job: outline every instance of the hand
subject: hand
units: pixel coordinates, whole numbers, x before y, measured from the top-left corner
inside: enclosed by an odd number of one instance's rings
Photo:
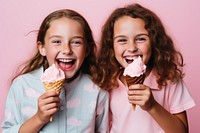
[[[142,84],[134,84],[136,85],[132,85],[129,87],[128,94],[128,98],[130,103],[133,104],[139,105],[142,109],[148,111],[153,107],[156,102],[154,98],[150,88],[149,87]]]
[[[54,113],[58,111],[58,109],[60,102],[59,94],[57,92],[53,91],[48,91],[50,92],[46,92],[38,98],[38,111],[36,115],[37,115],[41,122],[42,121],[43,123],[47,123],[50,119],[50,118]]]

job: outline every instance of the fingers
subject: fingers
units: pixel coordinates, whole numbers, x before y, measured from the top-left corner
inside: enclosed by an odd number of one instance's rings
[[[43,121],[48,121],[50,117],[51,116],[56,112],[58,111],[58,108],[60,104],[60,100],[59,95],[57,92],[53,91],[48,91],[50,92],[46,92],[38,98],[38,114]]]
[[[149,90],[150,90],[149,87],[146,86],[141,84],[137,84],[135,85],[131,85],[128,90],[128,95],[143,95],[148,94]]]
[[[130,103],[135,104],[136,104],[136,102],[144,100],[146,90],[145,90],[144,86],[143,86],[139,84],[135,85],[133,85],[129,87],[128,94],[128,98],[130,102]]]
[[[46,92],[42,95],[41,96],[42,100],[43,99],[50,97],[58,97],[59,95],[60,94],[55,91],[49,91],[47,92]]]
[[[52,91],[53,92],[47,92],[40,96],[38,100],[39,106],[43,107],[43,108],[48,110],[49,109],[56,107],[60,106],[59,105],[60,99],[57,93]]]
[[[133,85],[129,87],[128,93],[128,97],[129,101],[131,104],[135,104],[141,106],[141,108],[146,109],[149,105],[151,102],[151,97],[153,97],[151,91],[149,87],[141,84],[135,84],[137,85]]]
[[[42,105],[47,105],[45,106],[47,110],[48,109],[49,109],[53,107],[58,107],[58,105],[60,101],[59,95],[54,91],[50,91],[52,92],[47,92],[40,96],[38,100],[38,104],[39,103]]]

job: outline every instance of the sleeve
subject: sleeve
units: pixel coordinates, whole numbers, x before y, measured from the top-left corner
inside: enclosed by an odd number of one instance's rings
[[[98,98],[97,112],[95,124],[96,125],[95,128],[95,133],[108,133],[109,131],[109,95],[107,91],[101,90]]]
[[[195,102],[189,92],[189,91],[186,86],[183,80],[180,81],[176,84],[169,88],[170,90],[170,95],[169,93],[170,100],[169,105],[170,103],[170,112],[174,114],[177,113],[179,113],[191,108],[196,105]]]
[[[18,94],[17,96],[17,92],[19,94],[20,92],[19,91],[15,91],[15,90],[19,90],[21,88],[16,88],[18,85],[15,84],[17,83],[13,83],[11,86],[7,96],[6,102],[5,109],[4,119],[1,126],[2,128],[2,132],[5,133],[18,133],[19,129],[21,125],[20,120],[20,102],[19,102],[20,100]]]

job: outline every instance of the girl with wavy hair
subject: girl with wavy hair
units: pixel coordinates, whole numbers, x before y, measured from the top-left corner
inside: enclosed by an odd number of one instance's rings
[[[93,38],[92,32],[86,20],[78,13],[69,9],[64,9],[55,11],[48,15],[43,21],[40,27],[37,38],[37,51],[34,57],[29,60],[18,75],[13,81],[7,97],[4,120],[2,124],[3,133],[34,133],[38,132],[47,133],[79,133],[86,132],[90,133],[99,132],[107,133],[109,128],[108,123],[108,113],[109,115],[108,106],[108,92],[99,88],[93,81],[93,77],[96,73],[96,58],[95,53],[96,49],[96,45]],[[45,92],[44,86],[40,79],[41,76],[46,69],[53,64],[64,72],[65,76],[65,82],[61,90],[60,96],[56,91]],[[53,121],[49,123],[49,119],[53,114]]]
[[[161,21],[157,15],[150,10],[138,4],[133,4],[114,10],[108,18],[102,29],[102,34],[100,44],[101,48],[98,60],[99,66],[99,76],[95,79],[99,86],[109,91],[110,93],[110,126],[110,133],[174,133],[184,133],[188,132],[188,124],[186,110],[194,106],[195,103],[190,95],[186,86],[183,80],[184,75],[182,69],[184,65],[181,53],[177,51],[173,42],[169,35],[167,34]],[[147,67],[145,80],[143,84],[135,84],[128,87],[123,72],[126,67],[138,57],[142,57],[142,61]],[[133,111],[131,104],[136,104],[136,109]]]

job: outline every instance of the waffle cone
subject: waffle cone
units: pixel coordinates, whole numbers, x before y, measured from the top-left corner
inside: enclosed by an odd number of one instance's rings
[[[144,74],[140,75],[139,77],[135,77],[125,76],[128,87],[135,84],[143,84],[144,80],[146,75]],[[135,110],[136,105],[134,104],[132,104],[133,111],[134,110]]]
[[[52,82],[48,83],[50,82],[45,82],[43,83],[45,87],[46,92],[47,91],[50,91],[55,90],[55,91],[60,93],[62,86],[64,82],[64,79],[60,80],[54,82]]]
[[[60,94],[62,86],[64,82],[64,79],[59,80],[54,82],[43,82],[44,86],[46,91],[50,91],[54,90]],[[50,117],[50,123],[53,119],[53,116]]]

